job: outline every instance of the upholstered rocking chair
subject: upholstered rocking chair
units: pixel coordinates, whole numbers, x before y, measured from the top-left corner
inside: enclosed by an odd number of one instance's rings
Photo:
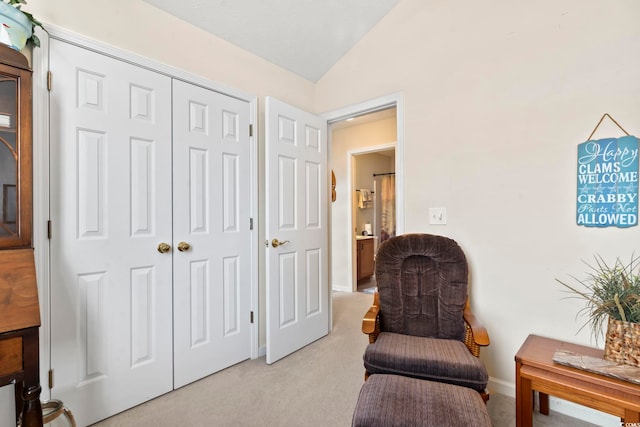
[[[369,336],[369,343],[364,354],[365,378],[372,374],[393,374],[468,387],[479,392],[486,402],[489,398],[487,390],[488,374],[484,365],[479,358],[480,348],[489,345],[489,338],[486,330],[471,312],[468,299],[468,267],[465,254],[455,241],[446,237],[424,234],[406,234],[389,239],[381,245],[376,256],[375,275],[378,289],[374,296],[374,303],[363,319],[362,331]]]

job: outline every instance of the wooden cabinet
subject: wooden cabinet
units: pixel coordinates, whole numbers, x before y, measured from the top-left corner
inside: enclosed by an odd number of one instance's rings
[[[31,70],[24,55],[0,44],[0,249],[23,247],[31,247],[32,189],[32,95]]]
[[[40,401],[39,366],[39,336],[40,316],[33,249],[31,244],[32,226],[32,92],[31,71],[26,58],[20,53],[4,45],[0,45],[0,386],[14,383],[16,392],[16,415],[22,417],[22,426],[42,426],[42,414]]]
[[[374,274],[374,241],[373,237],[368,239],[361,239],[357,240],[357,280],[359,280],[370,277]]]

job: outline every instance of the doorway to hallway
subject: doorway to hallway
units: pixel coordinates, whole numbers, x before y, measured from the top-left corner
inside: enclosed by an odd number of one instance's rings
[[[398,126],[401,110],[398,106],[398,97],[394,101],[375,108],[363,109],[330,121],[330,163],[336,178],[336,198],[331,207],[331,273],[333,290],[353,292],[361,288],[371,289],[370,283],[374,283],[373,270],[373,259],[382,235],[388,236],[400,233],[403,227],[402,168],[402,133]],[[387,199],[387,208],[383,216],[382,177],[387,187],[390,181],[395,199],[391,201],[391,210]]]

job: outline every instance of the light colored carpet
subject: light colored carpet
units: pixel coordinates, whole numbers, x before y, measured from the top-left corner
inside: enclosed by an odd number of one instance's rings
[[[359,293],[333,293],[334,329],[328,336],[271,365],[267,365],[264,358],[246,361],[110,418],[95,425],[101,427],[132,426],[273,426],[292,427],[307,426],[350,427],[352,415],[363,379],[362,355],[368,340],[360,330],[362,317],[372,302],[371,294]],[[515,423],[515,403],[513,398],[492,394],[488,406],[494,427],[513,427]],[[553,412],[548,418],[537,414],[534,419],[535,426],[587,426],[591,425]]]

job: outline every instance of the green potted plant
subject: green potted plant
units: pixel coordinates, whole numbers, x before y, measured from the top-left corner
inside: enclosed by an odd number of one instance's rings
[[[581,329],[589,324],[592,333],[596,341],[603,335],[605,320],[607,320],[607,326],[605,338],[605,359],[636,366],[640,366],[640,257],[632,256],[628,263],[622,261],[618,258],[613,265],[609,264],[600,256],[595,255],[595,264],[584,263],[590,268],[584,279],[573,278],[578,283],[574,285],[555,279],[560,283],[574,296],[585,301],[585,307],[579,311],[578,315],[586,315],[588,319]]]
[[[26,0],[2,0],[0,3],[0,43],[6,44],[18,51],[22,50],[27,43],[32,43],[35,47],[40,47],[40,40],[35,34],[36,27],[39,27],[46,31],[41,22],[28,12],[22,10],[22,6],[27,4]]]

